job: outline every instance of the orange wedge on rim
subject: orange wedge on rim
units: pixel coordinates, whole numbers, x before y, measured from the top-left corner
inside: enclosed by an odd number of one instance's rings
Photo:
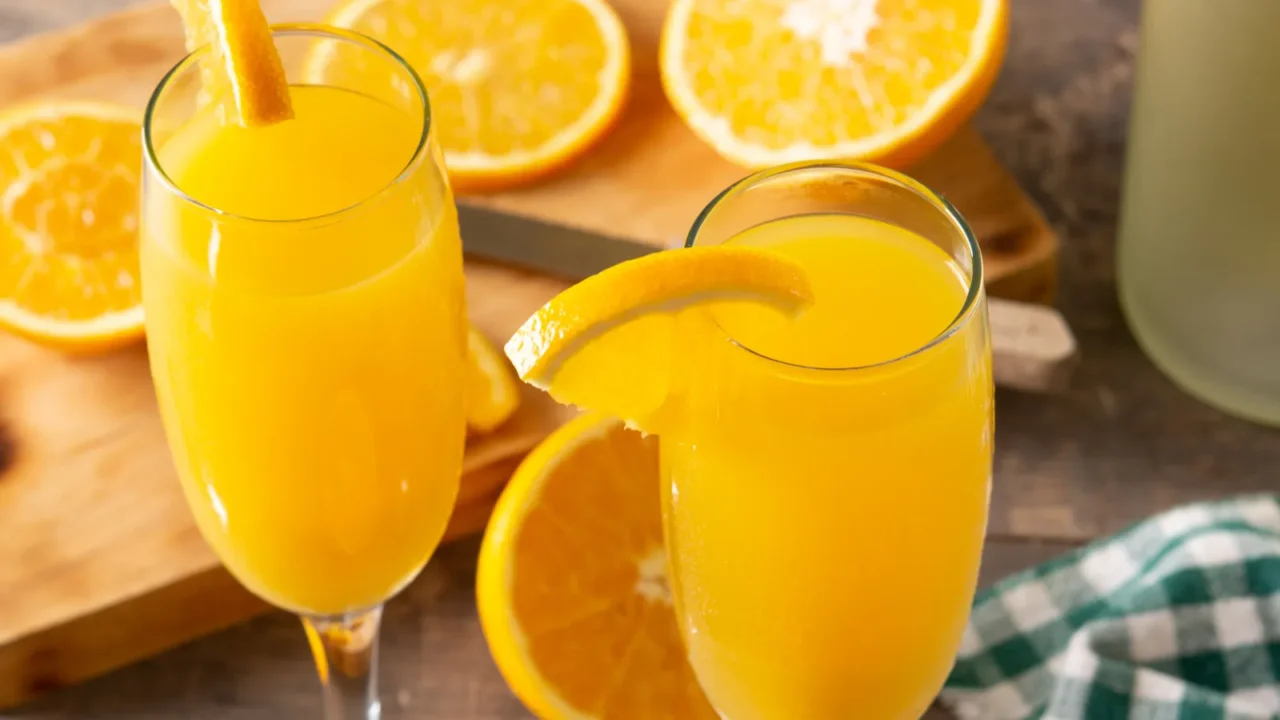
[[[553,434],[522,463],[499,501],[484,537],[477,572],[477,602],[483,630],[497,665],[516,695],[539,717],[584,720],[717,720],[687,664],[667,582],[661,523],[657,442],[624,428],[619,421],[592,414],[575,419]]]
[[[654,422],[670,390],[667,370],[672,366],[672,338],[678,313],[692,306],[723,300],[753,300],[793,313],[812,301],[812,290],[803,269],[794,262],[764,249],[724,245],[660,252],[615,265],[563,291],[530,317],[506,344],[505,351],[522,380],[547,391],[557,401],[623,418],[630,427],[655,433]]]

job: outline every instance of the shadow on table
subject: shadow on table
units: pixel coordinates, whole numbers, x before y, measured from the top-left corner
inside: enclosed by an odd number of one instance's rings
[[[14,720],[44,720],[82,718],[186,718],[192,720],[287,720],[320,717],[319,690],[303,633],[296,619],[284,613],[271,614],[30,704],[7,716]],[[381,673],[384,718],[423,720],[514,720],[532,717],[509,691],[492,663],[476,615],[474,600],[474,570],[479,541],[472,539],[444,548],[420,577],[388,606],[382,640]],[[983,585],[1069,549],[1070,545],[994,538],[988,544],[981,575]],[[950,715],[935,709],[924,720],[945,720]]]

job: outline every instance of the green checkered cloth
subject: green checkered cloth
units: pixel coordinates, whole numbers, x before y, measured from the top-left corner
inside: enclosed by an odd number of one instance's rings
[[[960,653],[940,700],[960,717],[987,720],[1034,718],[1049,720],[1236,720],[1280,717],[1280,497],[1256,496],[1179,508],[1140,523],[1114,536],[997,583],[977,596]]]

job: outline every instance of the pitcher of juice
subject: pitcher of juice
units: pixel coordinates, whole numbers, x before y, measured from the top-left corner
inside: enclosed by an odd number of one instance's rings
[[[1145,4],[1118,245],[1118,282],[1121,303],[1136,339],[1158,367],[1188,392],[1226,412],[1280,426],[1280,234],[1274,225],[1280,190],[1280,3],[1255,0],[1150,0]]]

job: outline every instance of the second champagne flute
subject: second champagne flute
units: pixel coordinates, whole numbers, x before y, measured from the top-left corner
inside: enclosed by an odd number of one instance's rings
[[[692,666],[709,699],[725,720],[905,720],[922,715],[948,674],[967,620],[984,539],[992,463],[993,383],[981,259],[975,237],[958,213],[937,195],[905,176],[872,166],[814,163],[765,170],[730,187],[705,209],[689,234],[687,247],[727,244],[767,249],[802,266],[813,285],[814,305],[792,319],[760,303],[722,303],[693,307],[681,317],[674,362],[679,376],[660,435],[666,536],[676,609]]]

